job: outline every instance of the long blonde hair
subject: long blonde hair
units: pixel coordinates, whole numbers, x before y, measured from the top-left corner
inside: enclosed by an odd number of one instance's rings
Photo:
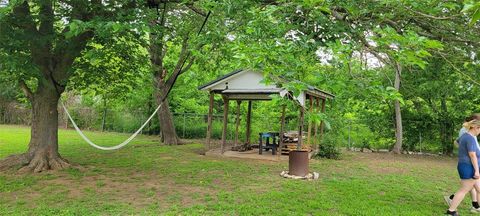
[[[475,119],[468,122],[466,122],[462,125],[468,130],[469,130],[476,126],[480,127],[480,120]]]

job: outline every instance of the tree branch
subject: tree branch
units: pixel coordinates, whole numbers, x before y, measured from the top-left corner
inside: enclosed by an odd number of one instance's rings
[[[33,94],[31,90],[22,79],[21,81],[20,79],[19,84],[19,85],[22,90],[26,96],[29,100],[31,102],[33,98]]]
[[[447,17],[439,17],[423,13],[424,12],[416,11],[408,7],[404,6],[404,8],[411,12],[420,16],[432,19],[439,20],[450,20],[455,18],[456,17],[460,16],[461,14],[459,13],[455,15]]]
[[[13,8],[13,18],[19,22],[14,22],[19,24],[19,27],[34,35],[38,35],[38,30],[36,29],[36,25],[35,21],[34,21],[30,11],[30,8],[27,1],[25,1],[21,4],[20,4]]]
[[[473,78],[467,74],[463,72],[455,66],[456,65],[452,63],[443,53],[439,52],[438,53],[454,70],[454,71],[458,73],[463,76],[468,78],[467,81],[470,81],[475,84],[480,86],[480,83]]]
[[[188,50],[188,37],[184,38],[182,46],[182,47],[177,63],[173,72],[166,82],[166,88],[165,90],[171,89],[175,82],[178,77],[182,71],[182,67],[187,59],[189,55]]]
[[[180,74],[186,71],[190,68],[193,63],[195,58],[193,57],[185,69],[184,66],[191,54],[188,49],[188,45],[189,35],[187,34],[183,40],[181,51],[176,65],[172,75],[169,78],[166,82],[163,94],[167,97]],[[203,22],[202,25],[197,33],[197,36],[199,36],[206,24],[210,15],[211,15],[211,11],[209,11],[205,17]],[[199,45],[200,49],[203,45]]]
[[[363,45],[364,43],[365,48],[368,52],[372,54],[379,60],[383,63],[387,65],[392,65],[391,63],[384,58],[372,47],[368,44],[364,38],[361,38]],[[390,84],[393,86],[394,83],[393,82],[387,75],[388,74],[383,73],[385,77],[389,80]]]
[[[196,13],[204,17],[208,16],[207,15],[207,13],[206,13],[200,9],[195,7],[193,4],[194,3],[189,3],[191,4],[186,4],[186,7],[190,9]]]
[[[150,33],[150,37],[149,41],[150,41],[149,49],[150,61],[153,67],[154,75],[156,77],[155,81],[158,82],[163,82],[164,77],[165,79],[163,64],[163,60],[167,52],[167,47],[163,44],[165,22],[165,18],[167,10],[167,5],[165,1],[163,4],[163,10],[160,16],[159,11],[158,5],[155,1],[150,3],[156,4],[155,8],[157,11],[157,15],[156,19],[150,21],[150,26],[152,29],[152,33],[156,25],[160,25],[158,29],[160,34]],[[159,83],[158,83],[154,86],[159,86]]]
[[[436,35],[432,33],[430,33],[418,31],[417,34],[421,35],[422,36],[437,40],[442,41],[452,42],[467,43],[473,45],[480,45],[480,42],[469,40],[457,38],[450,37],[438,35]]]
[[[451,37],[450,37],[445,34],[445,35],[438,34],[440,33],[433,32],[431,27],[419,20],[415,19],[411,19],[413,23],[415,23],[417,27],[425,31],[417,31],[417,35],[418,34],[422,36],[437,40],[451,42],[467,43],[473,45],[480,45],[480,42],[461,38]],[[443,31],[450,32],[451,32],[451,30],[445,30]],[[446,33],[449,34],[451,33]]]
[[[86,47],[87,43],[94,35],[93,31],[88,30],[70,39],[65,39],[62,46],[56,48],[55,63],[56,61],[55,68],[55,73],[54,75],[55,79],[61,83],[65,81],[69,76],[68,70],[70,65],[72,65],[75,59],[81,54],[82,50]]]
[[[18,27],[24,30],[26,35],[25,44],[28,44],[30,47],[30,53],[33,61],[36,65],[40,67],[42,72],[47,71],[48,69],[48,64],[46,64],[49,54],[48,43],[45,43],[46,30],[46,23],[42,23],[40,24],[42,32],[36,29],[37,24],[33,18],[28,1],[25,1],[13,8],[13,19],[18,20]],[[46,13],[47,10],[43,7],[40,10],[40,15],[41,19],[45,19],[42,13]],[[41,73],[46,77],[49,76],[45,73]]]
[[[70,38],[62,37],[55,48],[53,58],[54,69],[55,68],[53,76],[54,80],[58,81],[60,84],[66,81],[70,75],[68,68],[72,65],[74,61],[81,53],[85,48],[89,40],[93,38],[94,34],[93,30],[87,30],[75,36]],[[101,14],[98,8],[102,8],[102,1],[98,0],[92,0],[90,4],[89,4],[84,1],[72,1],[72,10],[71,14],[72,19],[76,19],[84,21],[88,21],[92,19],[95,14]],[[64,29],[64,33],[68,30]]]
[[[403,33],[402,28],[394,21],[390,19],[386,18],[385,20],[384,18],[384,22],[391,27],[394,28],[397,33],[402,35]]]
[[[187,66],[182,69],[181,68],[180,74],[182,74],[190,69],[193,64],[195,61],[195,57],[192,57],[187,65]]]
[[[53,34],[54,34],[54,25],[53,27],[54,19],[53,8],[52,1],[40,1],[40,14],[39,18],[40,22],[39,29],[39,33],[43,36],[47,36],[47,37]],[[48,43],[47,46],[48,46],[52,43]],[[47,42],[51,42],[51,40]]]
[[[160,36],[157,40],[160,40],[159,46],[160,52],[161,52],[159,56],[160,58],[159,60],[160,68],[163,68],[163,60],[166,55],[167,49],[166,44],[164,49],[164,46],[163,41],[164,37],[164,33],[165,29],[164,30],[166,20],[165,17],[167,11],[167,7],[166,3],[164,3],[161,17],[160,26],[161,29]]]

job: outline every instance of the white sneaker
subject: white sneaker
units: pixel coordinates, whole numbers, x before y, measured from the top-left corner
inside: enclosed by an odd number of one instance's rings
[[[470,212],[475,213],[480,213],[480,208],[476,208],[472,206],[470,210]]]
[[[452,198],[451,200],[449,196],[444,196],[444,199],[448,206],[450,207],[451,206]],[[480,214],[480,211],[479,212]]]

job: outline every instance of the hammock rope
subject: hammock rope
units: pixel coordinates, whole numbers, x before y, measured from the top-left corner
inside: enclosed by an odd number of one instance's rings
[[[140,128],[128,138],[123,142],[117,145],[109,147],[100,146],[94,143],[80,130],[70,114],[65,106],[62,101],[60,101],[61,105],[74,127],[78,134],[90,145],[95,148],[102,150],[117,150],[125,146],[133,140],[143,129],[151,120],[155,115],[164,103],[161,103],[150,116]]]

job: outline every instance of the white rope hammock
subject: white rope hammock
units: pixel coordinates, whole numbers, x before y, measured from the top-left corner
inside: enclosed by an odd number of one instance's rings
[[[138,130],[127,139],[123,142],[115,146],[107,147],[99,146],[94,143],[87,137],[85,135],[78,127],[61,100],[60,101],[60,102],[63,108],[78,134],[89,144],[93,147],[103,150],[115,150],[119,149],[123,147],[133,140],[142,130],[155,115],[163,104],[163,103],[160,104],[146,121]]]

